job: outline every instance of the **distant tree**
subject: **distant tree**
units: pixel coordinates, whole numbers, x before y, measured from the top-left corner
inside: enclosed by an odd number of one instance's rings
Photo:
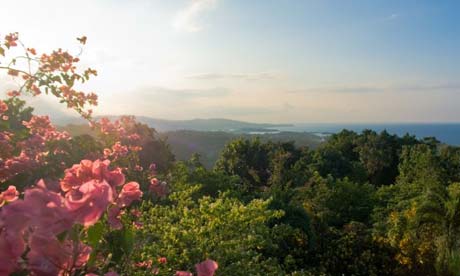
[[[422,182],[426,184],[441,182],[445,179],[444,171],[442,169],[440,159],[436,152],[437,150],[426,144],[420,144],[409,147],[404,147],[401,154],[399,166],[399,173],[398,180],[401,184],[406,183]]]
[[[440,145],[440,141],[434,137],[425,137],[420,141],[425,144],[429,146],[434,149],[435,149]]]
[[[379,186],[382,185],[391,184],[397,176],[398,170],[397,166],[398,164],[398,137],[390,135],[385,131],[378,134],[374,131],[366,130],[358,138],[356,151],[359,155],[359,160],[366,170],[369,182]]]
[[[317,171],[321,176],[326,177],[330,175],[335,178],[341,178],[348,177],[353,180],[359,182],[365,182],[367,177],[366,172],[361,163],[357,160],[351,160],[347,159],[345,155],[343,155],[341,151],[331,146],[325,146],[316,150],[313,155],[313,161],[310,167],[312,171]]]
[[[403,146],[420,143],[412,136],[407,135],[401,138],[395,135],[391,135],[384,131],[379,134],[371,130],[365,130],[360,134],[348,130],[344,130],[339,133],[332,135],[328,141],[315,152],[313,169],[318,171],[323,176],[331,175],[335,178],[341,178],[346,177],[360,183],[369,182],[377,186],[393,184],[398,174],[398,163],[401,152]]]
[[[446,174],[449,181],[454,182],[460,182],[460,147],[448,146],[449,145],[444,145],[439,148],[439,154],[441,162],[441,165]]]
[[[373,200],[374,189],[372,185],[355,183],[347,179],[337,180],[330,177],[325,179],[317,175],[309,181],[311,181],[308,185],[300,190],[299,198],[302,198],[307,209],[311,210],[319,220],[327,225],[339,228],[352,221],[367,223],[374,207],[374,198]]]
[[[195,193],[195,195],[217,197],[219,193],[226,192],[230,195],[243,200],[243,187],[241,179],[235,175],[228,175],[222,172],[213,170],[207,170],[199,161],[196,155],[195,158],[185,162],[181,161],[176,163],[172,168],[168,177],[168,180],[173,189],[183,189],[192,185],[200,185],[199,191]]]
[[[272,147],[272,143],[263,143],[257,138],[251,140],[238,139],[231,142],[222,150],[221,155],[217,162],[216,161],[215,169],[223,172],[229,175],[239,175],[250,190],[258,190],[263,187],[267,186],[270,175],[269,166],[270,165],[269,154]]]

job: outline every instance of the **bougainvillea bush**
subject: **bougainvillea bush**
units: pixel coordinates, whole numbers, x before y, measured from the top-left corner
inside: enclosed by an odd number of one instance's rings
[[[97,105],[97,94],[79,91],[76,87],[97,75],[96,70],[89,68],[79,71],[78,64],[81,58],[61,49],[48,53],[39,54],[34,48],[27,47],[20,41],[17,32],[5,36],[0,45],[0,67],[19,85],[17,89],[7,92],[7,99],[0,100],[0,275],[118,275],[117,271],[124,270],[128,267],[149,267],[151,274],[164,273],[161,266],[169,261],[163,256],[153,259],[134,260],[131,254],[136,243],[137,232],[143,228],[140,211],[138,207],[140,201],[158,200],[166,196],[169,191],[166,183],[157,179],[155,163],[142,168],[138,152],[142,150],[142,138],[137,132],[139,125],[133,118],[125,116],[113,122],[107,119],[92,120],[92,107]],[[94,138],[82,139],[72,138],[68,133],[59,131],[52,125],[48,116],[35,116],[20,97],[24,95],[38,96],[42,94],[48,94],[56,97],[69,108],[74,110],[87,120],[98,135]],[[212,276],[219,266],[212,259],[204,259],[186,267],[202,276]],[[193,275],[188,271],[174,271],[175,275]],[[82,46],[86,43],[86,36],[77,39]]]

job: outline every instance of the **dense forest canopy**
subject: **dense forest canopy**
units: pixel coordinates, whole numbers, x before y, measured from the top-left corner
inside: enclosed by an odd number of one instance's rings
[[[460,256],[458,239],[460,202],[460,148],[439,143],[435,138],[417,139],[409,134],[403,137],[366,130],[361,133],[345,130],[330,137],[323,143],[313,149],[306,146],[300,147],[293,142],[281,142],[244,137],[231,140],[225,145],[212,169],[205,167],[196,153],[189,161],[176,161],[166,140],[154,130],[143,124],[137,123],[130,129],[139,135],[138,143],[142,148],[138,153],[140,166],[146,168],[152,163],[156,164],[157,177],[166,185],[164,193],[140,205],[139,225],[143,225],[142,230],[136,234],[135,246],[129,249],[130,257],[140,262],[146,262],[158,255],[164,256],[172,268],[190,269],[189,264],[210,257],[219,261],[219,275],[457,275],[460,267]],[[36,178],[51,178],[58,173],[55,169],[57,162],[75,163],[104,148],[97,135],[73,135],[66,145],[69,154],[63,160],[54,155],[48,165],[16,176],[4,184],[22,182],[24,187],[33,184]],[[18,99],[7,100],[10,131],[21,132],[25,128],[19,122],[31,119],[33,109],[25,107],[25,102]],[[117,267],[118,271],[140,275],[146,271],[144,266],[139,268]],[[113,235],[108,241],[114,246],[121,241]],[[125,258],[122,250],[118,258]]]
[[[171,189],[170,197],[154,208],[151,204],[143,205],[145,225],[164,225],[159,229],[153,226],[144,232],[145,238],[158,240],[147,251],[150,255],[171,243],[176,250],[168,251],[167,257],[180,263],[192,257],[180,251],[184,245],[196,247],[199,255],[210,255],[219,260],[221,275],[456,275],[460,266],[460,255],[457,238],[460,204],[460,148],[443,144],[432,137],[417,139],[409,134],[402,137],[368,130],[359,133],[344,130],[330,136],[327,141],[313,148],[257,137],[235,137],[224,146],[212,168],[203,164],[199,154],[194,154],[190,160],[173,162],[171,151],[162,135],[147,131],[154,138],[150,143],[162,145],[148,154],[141,151],[140,156],[171,156],[165,159],[156,161]],[[246,213],[246,208],[258,208],[258,213]],[[192,132],[206,140],[207,134]],[[234,207],[240,210],[238,214],[231,215]],[[246,267],[248,274],[237,267]],[[165,238],[162,231],[169,233]],[[188,210],[185,218],[183,211]]]

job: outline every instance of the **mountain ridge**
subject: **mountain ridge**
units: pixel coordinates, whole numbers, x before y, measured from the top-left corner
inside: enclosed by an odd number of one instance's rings
[[[222,118],[209,118],[205,119],[201,118],[197,118],[186,120],[176,120],[157,118],[146,116],[135,116],[138,122],[144,123],[160,132],[168,131],[183,130],[212,131],[240,132],[257,131],[278,131],[273,128],[282,127],[294,126],[291,124],[256,123]],[[54,122],[58,125],[80,124],[84,123],[84,119],[76,117],[73,119],[66,117],[64,118],[55,118]],[[96,120],[98,118],[106,117],[110,119],[115,119],[124,115],[108,115],[104,116],[95,116]]]

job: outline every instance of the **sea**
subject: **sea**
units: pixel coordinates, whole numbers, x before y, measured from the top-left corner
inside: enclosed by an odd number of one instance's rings
[[[296,124],[290,126],[276,128],[280,131],[305,132],[315,133],[320,136],[325,136],[333,133],[337,133],[344,129],[352,130],[356,132],[360,132],[366,129],[374,130],[374,131],[379,132],[386,130],[388,133],[400,136],[407,134],[414,135],[418,138],[433,137],[444,143],[451,145],[460,146],[460,123],[400,123],[396,124],[394,123],[388,124],[384,123],[380,124],[336,124],[306,123]]]

